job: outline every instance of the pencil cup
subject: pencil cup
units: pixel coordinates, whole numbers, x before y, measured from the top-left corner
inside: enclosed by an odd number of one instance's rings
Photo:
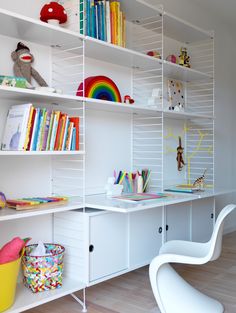
[[[117,196],[121,195],[123,189],[123,185],[115,184],[107,184],[105,188],[107,196]]]

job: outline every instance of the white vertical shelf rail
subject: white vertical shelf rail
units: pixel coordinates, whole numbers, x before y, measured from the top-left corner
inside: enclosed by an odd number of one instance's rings
[[[187,83],[187,88],[188,110],[200,115],[213,117],[211,119],[205,119],[207,118],[192,120],[188,122],[186,135],[187,141],[188,171],[188,183],[192,183],[207,170],[206,175],[205,182],[210,188],[214,188],[214,107],[214,35],[213,37],[203,41],[190,44],[188,48],[191,56],[191,63],[193,68],[206,74],[210,77],[200,81],[196,81]]]

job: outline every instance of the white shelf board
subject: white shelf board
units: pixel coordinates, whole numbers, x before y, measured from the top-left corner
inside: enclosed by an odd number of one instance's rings
[[[189,82],[194,81],[208,79],[212,79],[212,77],[206,74],[199,71],[195,70],[191,68],[187,68],[174,63],[169,62],[165,60],[163,62],[163,75],[168,78],[175,79],[185,82]]]
[[[91,208],[109,211],[123,213],[130,213],[143,210],[165,206],[192,201],[200,199],[208,198],[232,193],[236,193],[236,189],[219,189],[215,190],[207,190],[203,192],[196,193],[190,194],[175,192],[177,193],[171,192],[166,192],[166,194],[171,195],[167,198],[163,198],[152,200],[148,200],[137,202],[128,201],[116,199],[111,197],[107,197],[106,194],[102,194],[90,195],[86,196],[85,205],[87,208]]]
[[[121,0],[121,10],[125,12],[127,20],[132,21],[138,20],[142,18],[149,18],[155,16],[159,14],[160,15],[162,14],[163,10],[161,5],[152,5],[148,3],[144,0],[128,0],[130,1],[125,0]]]
[[[163,113],[164,117],[168,118],[179,119],[203,119],[201,118],[213,120],[214,118],[214,117],[209,115],[197,114],[190,112],[186,112],[168,111],[163,111]]]
[[[0,151],[0,156],[49,156],[66,155],[83,155],[86,153],[83,151]]]
[[[64,277],[63,279],[63,283],[62,287],[54,290],[41,292],[37,293],[33,293],[28,289],[21,283],[18,284],[16,293],[15,302],[12,307],[5,311],[5,313],[17,313],[25,311],[35,307],[57,299],[64,296],[68,295],[83,289],[87,286],[83,283]]]
[[[133,68],[148,69],[161,68],[161,60],[144,54],[139,52],[112,44],[96,39],[90,37],[86,37],[85,53],[86,57],[92,58],[98,60],[115,64],[126,67]]]
[[[70,104],[74,104],[74,106],[79,102],[81,102],[85,99],[82,97],[75,96],[60,94],[52,93],[48,93],[42,92],[35,90],[20,88],[4,86],[0,86],[0,99],[14,100],[26,102],[33,102],[42,103],[43,101],[49,103],[57,104],[65,106]]]
[[[179,18],[167,12],[164,12],[163,16],[164,22],[163,29],[164,27],[164,35],[171,38],[181,42],[184,43],[191,43],[200,41],[208,39],[211,39],[213,36],[213,32],[209,31],[206,31],[200,28],[195,26],[190,23]]]
[[[80,43],[83,36],[76,32],[63,28],[59,26],[50,25],[39,20],[34,19],[15,13],[8,11],[9,10],[0,9],[0,34],[2,35],[36,43],[42,45],[50,46],[71,44],[72,43]]]
[[[140,106],[133,104],[128,104],[115,102],[103,100],[88,98],[86,98],[85,103],[85,109],[100,110],[105,111],[125,113],[135,113],[133,112],[141,113],[160,112],[162,111],[160,111],[151,107]]]
[[[0,209],[0,221],[14,220],[23,218],[36,216],[49,214],[74,210],[83,208],[84,206],[82,198],[76,198],[77,199],[73,199],[69,200],[67,204],[63,205],[56,205],[52,207],[46,208],[36,209],[32,210],[18,211],[14,209],[10,208],[5,207],[7,208]]]

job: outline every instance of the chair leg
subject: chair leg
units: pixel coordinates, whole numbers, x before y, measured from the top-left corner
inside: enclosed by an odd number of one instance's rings
[[[162,265],[157,274],[157,286],[159,297],[156,297],[157,303],[160,304],[160,308],[162,313],[223,313],[224,309],[221,303],[216,300],[211,298],[200,292],[189,284],[180,276],[177,273],[169,264]]]

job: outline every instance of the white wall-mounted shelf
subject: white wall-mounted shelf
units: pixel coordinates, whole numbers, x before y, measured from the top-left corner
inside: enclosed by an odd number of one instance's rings
[[[130,68],[140,68],[146,70],[161,66],[161,60],[130,49],[125,48],[112,44],[96,39],[90,37],[86,37],[85,56],[91,58],[110,63]]]
[[[179,18],[168,12],[164,12],[163,16],[164,28],[165,32],[164,32],[166,36],[181,42],[184,43],[191,43],[200,41],[210,39],[213,37],[213,33],[210,31],[206,31],[190,23]]]
[[[193,69],[191,68],[187,68],[167,61],[163,61],[163,75],[168,78],[175,79],[185,82],[188,82],[202,80],[207,79],[211,79],[213,78],[209,75]]]
[[[79,209],[84,207],[83,199],[81,198],[75,198],[77,199],[73,199],[69,200],[67,204],[63,205],[59,205],[47,208],[37,209],[32,210],[18,211],[14,209],[10,208],[8,208],[0,209],[0,221],[14,220],[23,218],[36,216],[49,214],[68,211]]]
[[[34,294],[21,283],[18,284],[16,293],[15,302],[11,308],[5,311],[5,313],[17,313],[25,311],[35,307],[57,299],[83,289],[86,287],[83,283],[64,277],[63,280],[63,286],[60,288],[51,291],[47,291],[41,292]]]
[[[0,34],[6,36],[14,38],[19,38],[22,40],[33,42],[42,45],[49,46],[64,45],[71,44],[71,42],[81,42],[83,36],[76,32],[63,28],[45,23],[38,20],[34,19],[15,13],[8,11],[9,10],[0,9]]]
[[[53,104],[56,104],[69,107],[71,104],[74,108],[76,105],[76,103],[84,101],[82,97],[68,95],[52,93],[47,93],[35,90],[20,88],[4,86],[0,86],[0,98],[3,99],[15,100],[19,102],[33,102],[42,103],[42,101]]]
[[[0,156],[50,156],[67,155],[83,155],[86,153],[83,151],[0,151]]]
[[[214,117],[209,115],[197,114],[190,112],[186,111],[182,112],[174,111],[163,111],[163,113],[164,117],[168,118],[179,119],[208,119],[213,120],[214,118]]]

